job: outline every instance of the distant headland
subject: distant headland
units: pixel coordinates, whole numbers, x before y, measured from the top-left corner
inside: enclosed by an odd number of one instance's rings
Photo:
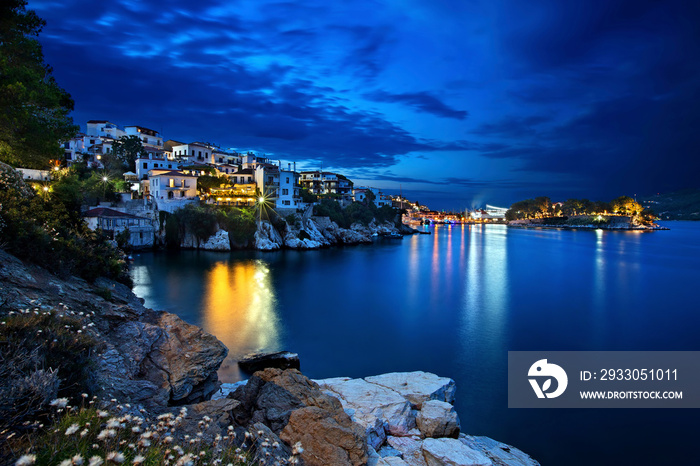
[[[515,202],[506,212],[505,216],[509,226],[522,227],[580,229],[633,230],[657,230],[668,229],[653,223],[659,218],[652,210],[644,207],[634,199],[627,196],[621,196],[609,202],[597,201],[591,201],[587,199],[569,199],[564,202],[552,202],[549,197],[542,197]]]

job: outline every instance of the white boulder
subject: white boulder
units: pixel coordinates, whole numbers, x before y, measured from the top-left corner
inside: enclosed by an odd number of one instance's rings
[[[434,374],[420,371],[414,372],[389,373],[365,378],[365,381],[388,388],[397,392],[405,398],[410,401],[415,409],[421,409],[423,402],[430,400],[438,400],[453,404],[455,399],[456,385],[453,379],[444,377],[440,377]]]
[[[412,437],[401,437],[389,436],[387,439],[387,444],[393,448],[401,452],[403,461],[412,466],[426,466],[426,464],[422,450],[422,442],[420,438]]]
[[[416,418],[416,424],[423,436],[432,438],[445,437],[458,438],[460,431],[460,423],[458,415],[456,411],[452,405],[443,401],[435,400],[427,400],[423,405]]]
[[[429,438],[424,440],[421,447],[425,461],[427,466],[493,466],[492,462],[485,454],[478,450],[472,449],[459,440],[450,438],[441,438],[437,439]]]
[[[415,427],[415,414],[411,408],[411,404],[398,393],[385,387],[369,383],[361,379],[351,379],[344,381],[329,383],[318,382],[322,388],[329,390],[339,398],[345,410],[352,410],[355,421],[367,428],[375,429],[377,418],[383,420],[386,433],[393,435],[407,435],[409,431]]]
[[[527,454],[516,448],[490,438],[482,436],[473,436],[460,434],[459,440],[467,446],[475,450],[479,450],[491,459],[494,465],[521,466],[539,466],[539,462],[535,461]]]

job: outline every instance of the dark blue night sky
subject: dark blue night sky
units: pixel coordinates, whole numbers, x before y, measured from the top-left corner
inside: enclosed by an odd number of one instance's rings
[[[161,131],[166,139],[215,142],[225,148],[260,150],[284,162],[297,161],[297,168],[333,170],[348,175],[358,185],[366,184],[405,194],[434,208],[459,209],[487,203],[506,206],[518,199],[546,194],[559,201],[571,196],[605,200],[620,195],[641,195],[700,186],[700,2],[624,0],[432,0],[272,1],[38,0],[28,3],[48,23],[40,38],[57,80],[77,101],[73,119],[84,128],[87,119],[106,119],[119,124],[138,124]]]

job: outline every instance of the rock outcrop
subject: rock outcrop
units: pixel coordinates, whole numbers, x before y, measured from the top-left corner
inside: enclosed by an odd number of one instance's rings
[[[449,403],[436,400],[430,400],[423,403],[422,407],[416,418],[416,424],[420,432],[426,437],[438,438],[441,437],[447,437],[458,438],[460,431],[460,422],[457,414],[453,406]]]
[[[237,403],[231,411],[236,424],[268,428],[263,437],[283,440],[288,446],[300,441],[306,452],[301,456],[306,464],[367,464],[371,466],[407,465],[412,466],[454,465],[515,466],[538,466],[538,463],[520,450],[486,437],[469,436],[459,432],[459,418],[453,407],[456,386],[453,380],[424,372],[392,373],[361,379],[352,379],[343,377],[311,381],[296,370],[267,369],[256,373],[245,383],[239,383],[233,392],[224,394]]]
[[[0,294],[5,306],[21,309],[29,308],[42,310],[59,309],[84,323],[83,331],[92,335],[102,343],[100,351],[94,355],[94,369],[91,374],[95,393],[105,398],[115,398],[154,409],[206,400],[218,389],[217,371],[227,352],[226,347],[213,336],[171,314],[147,309],[127,286],[100,278],[93,285],[75,277],[61,279],[39,267],[28,265],[0,250]]]
[[[254,248],[259,250],[268,251],[281,249],[283,242],[282,238],[269,221],[260,221],[254,236]]]
[[[233,411],[235,422],[240,425],[261,424],[266,426],[286,444],[291,445],[301,442],[303,446],[302,459],[306,465],[364,465],[367,461],[367,444],[363,429],[351,420],[338,399],[323,392],[319,386],[294,369],[283,370],[270,368],[254,374],[245,385],[239,387],[228,397],[240,403]]]
[[[220,229],[213,235],[206,240],[207,241],[200,242],[191,234],[186,234],[181,243],[181,248],[186,248],[217,251],[231,251],[231,244],[228,232],[222,229]]]
[[[459,418],[452,404],[455,398],[456,386],[454,380],[423,372],[392,373],[360,379],[336,378],[315,381],[329,394],[338,397],[346,411],[365,430],[369,451],[369,466],[404,465],[423,466],[444,465],[535,466],[539,464],[520,450],[484,437],[474,437],[461,434]]]

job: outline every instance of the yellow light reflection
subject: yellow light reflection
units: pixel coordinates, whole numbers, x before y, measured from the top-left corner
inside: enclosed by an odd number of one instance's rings
[[[204,275],[203,328],[214,335],[228,347],[229,355],[219,371],[220,379],[224,381],[235,381],[241,378],[236,361],[242,356],[253,351],[279,351],[279,324],[276,312],[276,300],[271,283],[270,269],[262,260],[248,262],[229,264],[222,262],[218,263]]]

